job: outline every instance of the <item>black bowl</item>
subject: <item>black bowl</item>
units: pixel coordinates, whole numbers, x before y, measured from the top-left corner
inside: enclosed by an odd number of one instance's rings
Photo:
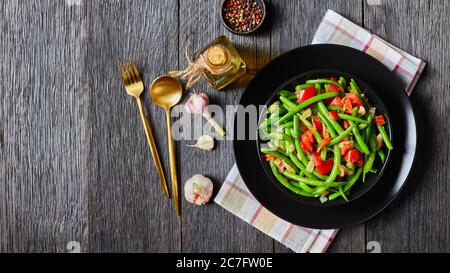
[[[262,0],[256,0],[257,4],[261,9],[262,14],[261,15],[261,20],[259,24],[253,29],[249,31],[245,32],[241,32],[233,29],[232,27],[228,25],[224,17],[225,4],[230,0],[223,0],[221,5],[220,14],[220,18],[222,23],[227,30],[235,34],[240,35],[246,35],[251,34],[257,31],[263,24],[266,18],[267,9],[264,1]]]
[[[255,198],[267,209],[279,217],[291,223],[309,228],[326,229],[345,227],[363,222],[376,215],[390,204],[400,192],[409,176],[416,156],[417,130],[413,108],[400,80],[380,62],[374,58],[357,50],[345,46],[321,44],[298,48],[284,54],[273,60],[259,71],[247,87],[239,103],[242,109],[266,104],[274,96],[274,92],[288,83],[314,71],[325,72],[329,71],[354,78],[366,91],[372,103],[378,107],[380,112],[384,114],[388,113],[389,132],[394,141],[394,149],[389,155],[389,161],[383,168],[383,172],[370,189],[362,189],[358,198],[353,198],[351,202],[334,205],[313,205],[307,200],[292,196],[283,189],[268,176],[265,170],[266,165],[261,164],[257,140],[257,129],[246,126],[237,131],[239,113],[235,115],[233,148],[237,167],[245,184]],[[251,137],[244,139],[238,139],[244,134]],[[380,101],[373,94],[379,95]]]
[[[280,90],[295,90],[295,86],[304,83],[308,80],[320,78],[327,78],[334,77],[338,78],[342,76],[348,80],[354,79],[361,90],[368,98],[371,105],[377,109],[377,115],[382,114],[386,117],[386,123],[385,128],[393,143],[395,143],[392,131],[389,114],[383,102],[377,94],[368,84],[354,76],[347,73],[333,70],[314,70],[303,73],[289,80],[274,91],[267,102],[263,112],[259,120],[259,124],[262,123],[265,118],[265,111],[273,102],[277,101]],[[347,203],[344,199],[339,198],[323,203],[320,202],[319,198],[310,198],[297,195],[284,187],[274,176],[268,163],[260,152],[260,161],[267,175],[276,186],[288,196],[306,204],[321,206],[332,206]],[[389,164],[391,152],[387,150],[387,157],[385,163],[381,165],[374,165],[374,168],[379,170],[376,174],[367,173],[366,181],[362,184],[362,177],[359,178],[358,182],[354,185],[348,198],[350,202],[360,197],[370,190],[379,180],[382,176],[387,165]],[[259,151],[261,147],[266,141],[262,140],[258,132],[257,148]]]

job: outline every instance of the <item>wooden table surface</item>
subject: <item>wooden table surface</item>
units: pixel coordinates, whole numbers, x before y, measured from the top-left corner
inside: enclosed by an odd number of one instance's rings
[[[367,243],[374,240],[380,243],[382,252],[450,252],[450,173],[449,169],[450,59],[450,1],[334,0],[273,0],[268,2],[270,17],[261,33],[249,36],[234,36],[225,30],[218,17],[220,1],[178,0],[64,0],[4,0],[0,5],[0,252],[65,252],[69,241],[78,241],[83,252],[288,252],[286,248],[214,204],[201,208],[182,202],[182,218],[175,217],[171,203],[164,200],[150,156],[135,102],[124,93],[118,67],[118,59],[129,58],[136,60],[147,85],[156,77],[170,70],[185,67],[184,46],[190,42],[194,48],[199,48],[221,34],[227,35],[237,47],[251,71],[227,92],[214,92],[202,81],[195,89],[210,92],[213,103],[220,105],[237,104],[244,88],[255,72],[273,58],[291,49],[310,43],[314,33],[327,9],[332,9],[405,50],[427,61],[428,65],[411,97],[417,116],[423,141],[419,148],[419,156],[408,184],[393,204],[373,219],[363,224],[341,230],[330,248],[329,252],[365,252]],[[212,178],[218,189],[234,162],[231,142],[221,141],[214,152],[206,153],[186,147],[187,141],[176,142],[180,182],[195,174],[202,173]],[[151,119],[168,174],[168,153],[165,147],[164,113],[152,103],[146,93],[145,107]]]

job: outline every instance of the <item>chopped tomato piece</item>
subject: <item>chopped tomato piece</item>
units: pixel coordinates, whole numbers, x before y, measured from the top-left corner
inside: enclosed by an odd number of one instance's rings
[[[340,87],[336,85],[332,84],[331,83],[328,87],[328,92],[339,92],[340,94],[341,90]]]
[[[309,130],[308,130],[300,136],[301,140],[301,146],[304,152],[307,153],[312,153],[313,151],[313,145],[315,141],[315,140],[311,131]]]
[[[326,175],[329,174],[332,170],[334,163],[334,161],[331,157],[331,159],[324,161],[323,162],[320,166],[316,166],[316,169],[318,173],[322,175]]]
[[[323,131],[322,129],[322,125],[315,117],[314,119],[313,117],[312,122],[318,133],[319,132],[321,135]]]
[[[315,96],[316,94],[316,90],[315,86],[310,86],[296,93],[296,96],[299,103],[301,103]]]
[[[349,122],[347,120],[343,120],[343,125],[344,129],[346,129],[347,130],[350,126]]]
[[[338,81],[336,77],[331,77],[330,80],[336,82],[337,84]]]
[[[364,165],[364,158],[360,151],[356,149],[352,149],[347,152],[344,157],[347,162],[354,163],[361,167]]]
[[[331,111],[329,111],[329,117],[334,120],[336,120],[336,121],[340,119],[338,115],[337,111],[333,110]]]
[[[343,110],[349,114],[352,114],[353,108],[352,103],[350,99],[346,98],[344,104],[343,108],[345,109]]]
[[[321,158],[320,154],[317,153],[313,153],[312,158],[313,162],[315,166],[316,167],[321,166],[324,162]]]
[[[301,135],[301,141],[304,142],[312,144],[314,144],[315,140],[311,131],[309,130],[306,131],[306,132]]]
[[[351,142],[347,140],[344,140],[340,142],[339,145],[341,156],[344,156],[347,152],[348,151],[352,149],[353,147],[352,142]]]
[[[332,106],[343,107],[342,99],[340,97],[336,97],[334,98],[333,98],[331,102],[330,101],[329,106]]]
[[[362,101],[361,100],[358,96],[359,95],[357,95],[353,93],[347,93],[346,95],[347,99],[349,99],[351,101],[352,105],[357,106],[359,107],[363,105]]]
[[[276,157],[272,155],[266,154],[264,155],[267,161],[275,161],[276,159]]]
[[[383,115],[379,115],[374,118],[374,122],[377,126],[381,126],[385,125],[385,119]]]
[[[308,154],[313,152],[313,148],[312,144],[302,141],[301,142],[301,148],[302,148],[304,152]]]

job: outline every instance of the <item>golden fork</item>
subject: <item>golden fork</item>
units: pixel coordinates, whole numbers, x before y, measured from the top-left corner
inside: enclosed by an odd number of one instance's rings
[[[150,125],[145,114],[144,108],[140,96],[144,89],[144,85],[142,79],[136,66],[133,62],[129,61],[125,61],[119,63],[126,91],[130,95],[136,98],[139,108],[141,119],[143,123],[147,139],[149,144],[152,157],[159,176],[162,187],[166,197],[169,198],[169,194],[167,184],[157,149],[155,143]]]

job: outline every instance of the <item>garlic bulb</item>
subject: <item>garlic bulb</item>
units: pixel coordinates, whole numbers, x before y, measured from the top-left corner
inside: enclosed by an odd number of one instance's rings
[[[194,145],[188,145],[188,147],[193,147],[208,151],[209,151],[213,150],[214,146],[214,138],[208,135],[203,135],[205,136],[202,136],[198,139],[196,144]]]
[[[212,196],[213,190],[213,184],[211,180],[203,175],[197,174],[185,182],[184,189],[185,199],[189,202],[201,206],[206,205],[209,201]]]
[[[191,95],[189,99],[186,103],[185,105],[185,109],[187,113],[194,114],[203,115],[203,114],[206,110],[209,104],[209,97],[204,93],[196,93]]]
[[[191,114],[202,115],[221,136],[225,136],[225,132],[221,126],[212,118],[210,113],[208,112],[207,108],[209,104],[209,97],[204,93],[195,93],[190,96],[190,97],[188,101],[186,102],[185,107],[186,112]]]

